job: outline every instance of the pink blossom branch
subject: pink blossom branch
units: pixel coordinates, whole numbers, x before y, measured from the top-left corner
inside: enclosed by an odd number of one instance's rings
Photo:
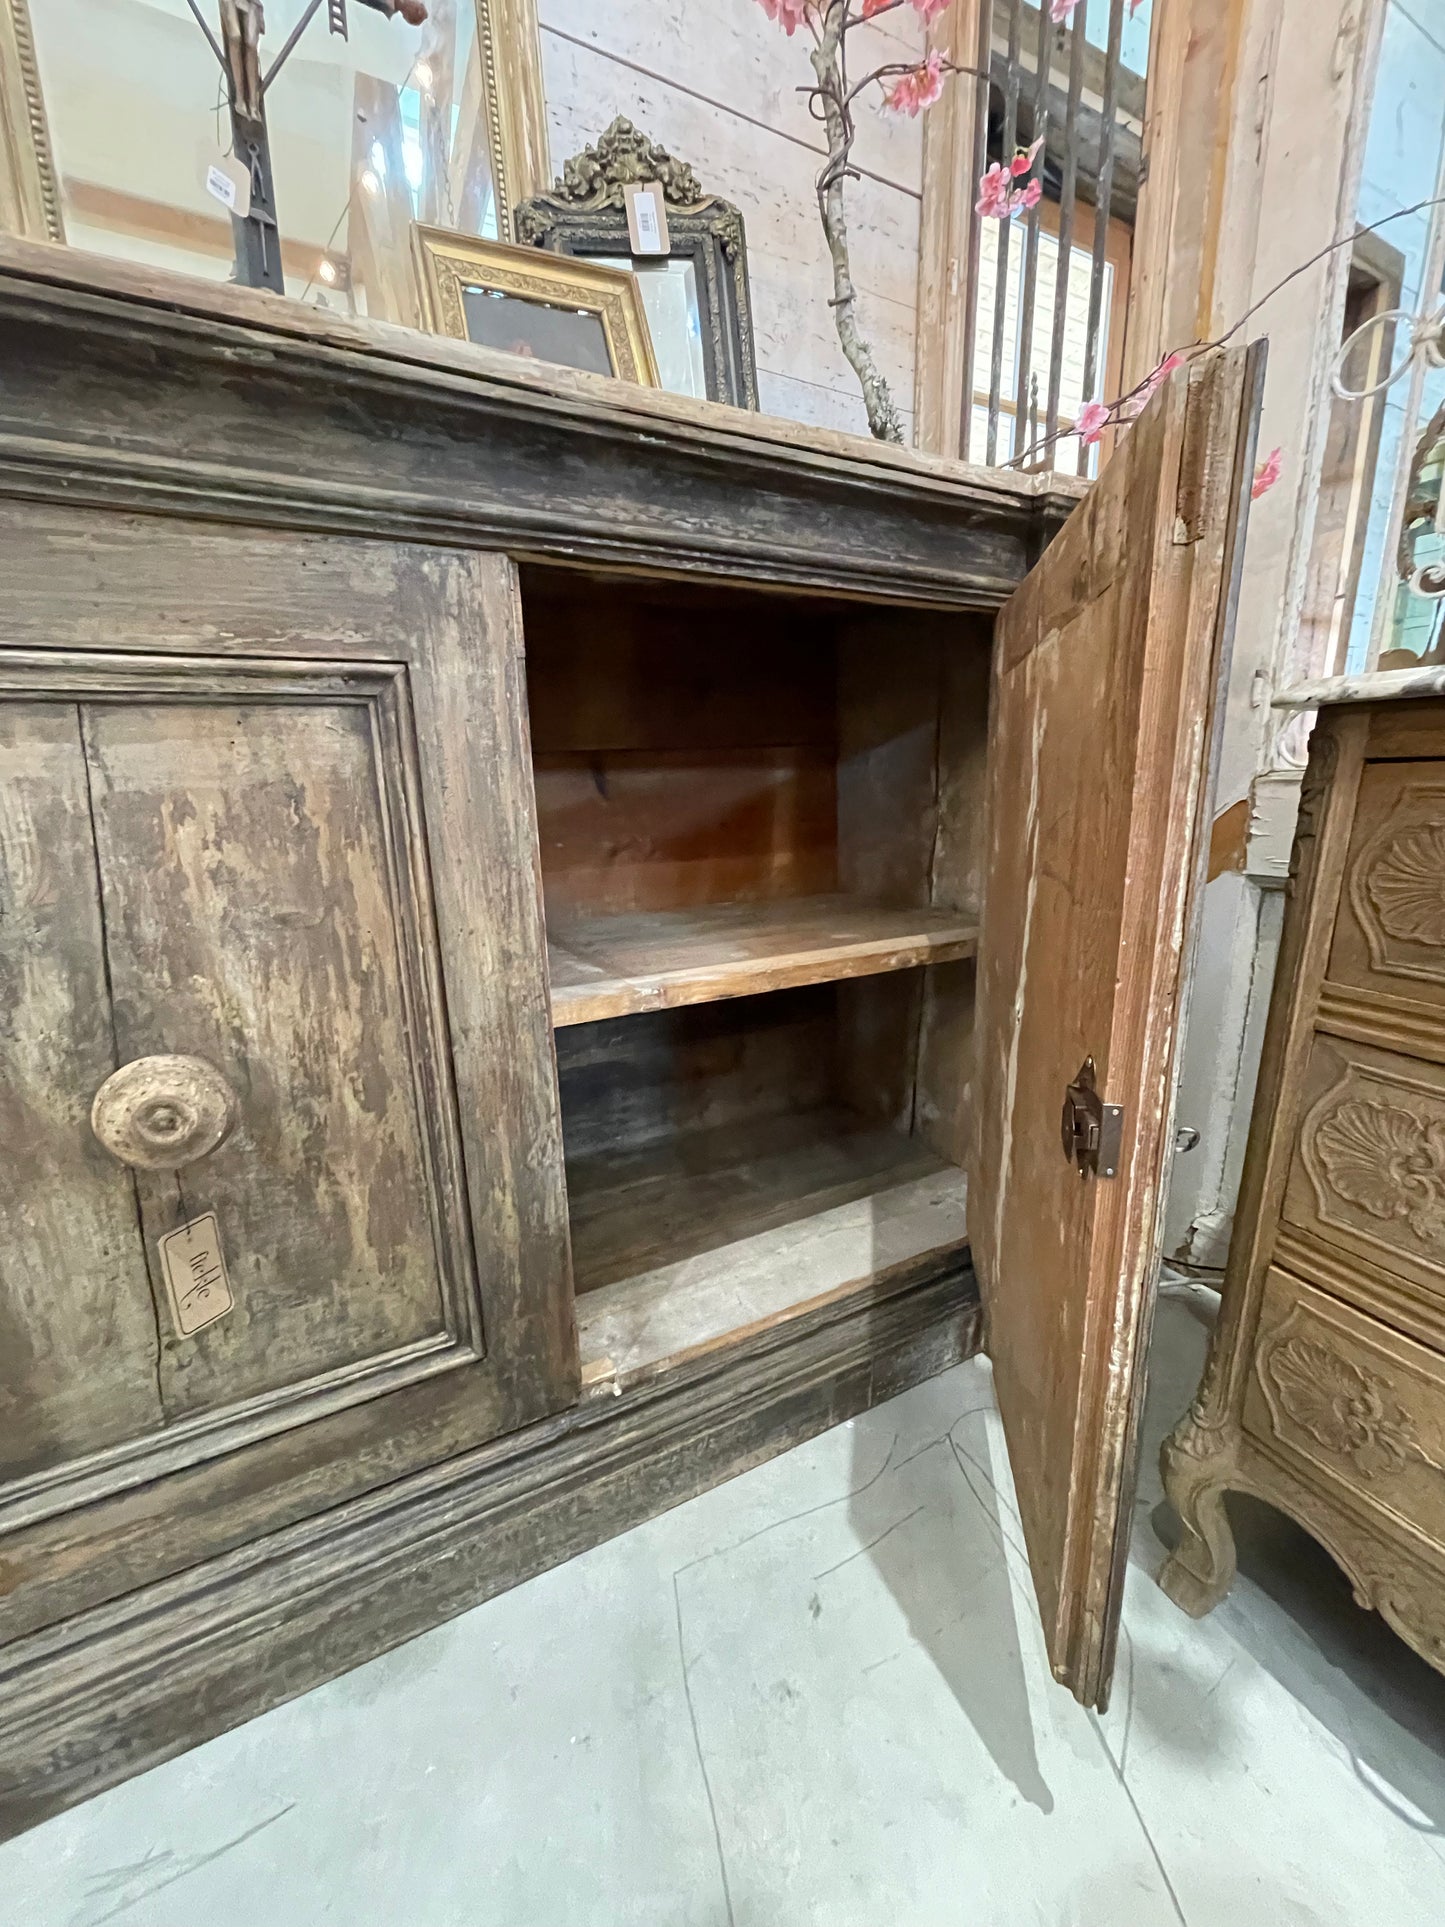
[[[961,73],[987,80],[979,71],[944,59],[935,48],[918,61],[881,62],[853,84],[848,73],[849,32],[908,4],[926,26],[942,10],[948,0],[863,0],[859,7],[850,0],[759,0],[768,14],[790,37],[800,26],[808,28],[814,42],[809,55],[815,78],[811,86],[800,88],[812,117],[825,129],[827,154],[815,182],[819,212],[832,266],[833,290],[830,303],[841,348],[860,383],[870,430],[877,439],[902,442],[902,422],[889,388],[857,319],[857,292],[852,282],[844,191],[846,181],[860,177],[850,158],[858,132],[854,109],[859,98],[876,84],[888,109],[915,116],[939,97],[948,78]]]
[[[1173,369],[1228,343],[1276,294],[1320,262],[1343,247],[1353,246],[1358,236],[1441,204],[1445,196],[1431,196],[1398,210],[1325,245],[1296,266],[1262,294],[1219,336],[1203,342],[1192,342],[1172,351],[1130,390],[1111,402],[1085,402],[1075,423],[1040,437],[1002,466],[1019,468],[1068,435],[1078,433],[1086,444],[1097,442],[1107,427],[1128,425]],[[1266,487],[1278,477],[1279,467],[1276,462]]]

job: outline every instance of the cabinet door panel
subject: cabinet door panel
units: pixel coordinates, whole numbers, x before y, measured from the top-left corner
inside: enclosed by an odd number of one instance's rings
[[[33,796],[8,784],[2,846],[8,871],[39,841],[55,858],[23,917],[0,923],[0,943],[51,971],[1,1044],[29,1078],[43,1129],[0,1109],[0,1157],[32,1137],[88,1246],[70,1254],[52,1229],[25,1279],[0,1268],[0,1310],[21,1368],[13,1435],[32,1443],[0,1483],[0,1640],[17,1637],[422,1471],[569,1403],[578,1383],[514,571],[506,558],[406,545],[389,550],[322,537],[209,539],[198,571],[187,526],[76,513],[74,543],[86,548],[92,523],[107,552],[107,593],[131,621],[124,652],[0,649],[0,715],[45,777]],[[95,1091],[117,1064],[176,1054],[207,1059],[232,1089],[238,1122],[216,1150],[175,1172],[125,1169],[96,1143],[88,1114]],[[234,1303],[217,1321],[186,1334],[170,1311],[159,1241],[202,1213],[215,1215]],[[346,604],[349,634],[309,647],[313,575]],[[61,634],[94,604],[62,574],[48,587]],[[202,653],[245,621],[253,652]],[[150,652],[133,627],[149,596],[160,607]]]
[[[1173,1070],[1193,927],[1191,899],[1205,840],[1214,702],[1227,646],[1229,595],[1249,477],[1259,371],[1245,352],[1224,352],[1175,375],[1129,432],[1092,490],[999,617],[990,723],[984,899],[978,961],[978,1127],[969,1185],[969,1235],[985,1305],[988,1346],[1054,1673],[1087,1703],[1103,1704],[1112,1670],[1161,1210],[1172,1134]],[[1123,1108],[1115,1170],[1086,1175],[1064,1152],[1060,1128],[1065,1092],[1091,1059],[1100,1102]]]
[[[154,1373],[157,1333],[132,1179],[101,1147],[88,1126],[92,1093],[116,1067],[84,758],[77,705],[56,702],[0,705],[0,1485],[66,1463],[79,1454],[154,1432],[163,1416]]]
[[[165,1322],[159,1370],[168,1418],[213,1409],[447,1336],[449,1322],[428,1203],[436,1190],[426,1160],[408,1046],[400,951],[405,932],[391,886],[370,706],[339,703],[88,706],[84,713],[120,1061],[182,1051],[210,1060],[237,1094],[240,1122],[219,1150],[176,1176],[145,1171],[138,1178],[149,1250],[182,1219],[214,1211],[234,1302],[232,1311],[184,1340]]]

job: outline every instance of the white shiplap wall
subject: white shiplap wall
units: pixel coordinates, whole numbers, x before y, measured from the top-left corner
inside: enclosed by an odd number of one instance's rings
[[[747,230],[761,404],[768,413],[866,433],[866,421],[858,385],[839,348],[830,309],[831,275],[813,187],[824,149],[798,88],[812,79],[806,35],[787,36],[750,0],[538,0],[553,170],[622,114],[698,172],[704,187],[741,207]],[[850,184],[851,254],[862,319],[911,436],[921,165],[921,123],[862,103],[856,159],[864,178]],[[900,9],[854,34],[856,74],[882,62],[920,58],[922,32],[913,9]]]

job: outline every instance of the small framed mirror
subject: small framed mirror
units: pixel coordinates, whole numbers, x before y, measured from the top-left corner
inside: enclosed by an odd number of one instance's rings
[[[521,203],[515,214],[516,236],[522,244],[633,271],[639,284],[663,388],[754,410],[759,409],[743,218],[736,207],[706,193],[692,167],[674,158],[624,118],[618,117],[595,144],[567,161],[551,192]],[[656,182],[663,190],[669,248],[664,255],[633,254],[625,199],[630,188]]]
[[[660,386],[645,312],[636,279],[629,270],[592,261],[539,260],[534,251],[419,224],[412,231],[426,320],[432,331],[533,359],[653,386]]]

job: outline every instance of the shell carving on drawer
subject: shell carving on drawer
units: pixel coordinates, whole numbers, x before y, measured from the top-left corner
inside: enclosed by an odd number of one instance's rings
[[[1354,863],[1350,878],[1350,896],[1375,969],[1391,974],[1445,981],[1445,790],[1413,786],[1406,791],[1388,822],[1370,839]]]
[[[1399,1100],[1393,1102],[1356,1095],[1338,1103],[1313,1125],[1310,1148],[1328,1189],[1380,1221],[1402,1221],[1423,1244],[1445,1248],[1445,1115],[1431,1116]]]
[[[1346,1058],[1335,1083],[1311,1105],[1300,1131],[1297,1156],[1314,1196],[1316,1221],[1428,1266],[1445,1284],[1445,1086],[1433,1066],[1419,1065],[1419,1075],[1410,1075],[1402,1059],[1400,1069]]]
[[[1364,888],[1384,931],[1391,936],[1428,944],[1445,945],[1445,823],[1436,823],[1394,838],[1377,853],[1369,869]]]
[[[1392,1398],[1388,1385],[1328,1345],[1296,1334],[1274,1344],[1265,1356],[1264,1369],[1279,1410],[1328,1451],[1350,1463],[1367,1480],[1384,1471],[1401,1469],[1412,1457],[1433,1464],[1421,1447],[1410,1419]]]

